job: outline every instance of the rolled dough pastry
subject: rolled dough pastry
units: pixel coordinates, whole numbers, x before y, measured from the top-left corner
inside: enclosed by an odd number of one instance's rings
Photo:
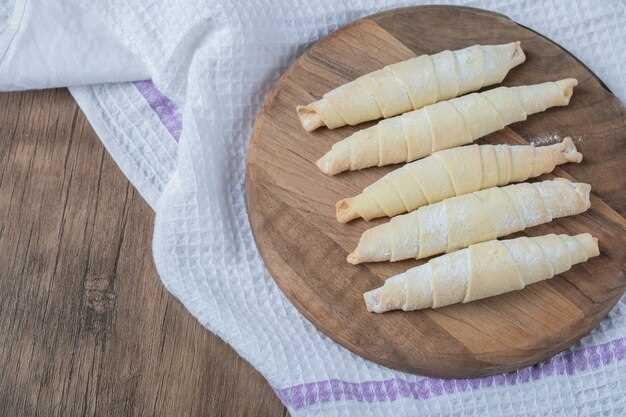
[[[323,98],[308,105],[297,107],[297,113],[305,130],[312,131],[324,125],[332,129],[348,124],[352,126],[365,121],[389,117],[479,89],[485,86],[500,83],[512,68],[524,62],[525,56],[518,42],[500,45],[476,45],[454,51],[447,50],[433,55],[424,55],[387,66],[379,70],[369,73],[326,93]]]
[[[356,249],[347,258],[348,262],[355,264],[374,261],[395,261],[411,258],[419,259],[446,252],[450,252],[479,242],[491,240],[520,231],[526,228],[549,222],[556,218],[579,214],[590,208],[590,185],[583,183],[573,183],[565,179],[558,178],[554,180],[532,183],[515,184],[502,187],[495,187],[447,199],[435,204],[424,206],[413,212],[392,218],[390,222],[371,228],[363,233]]]
[[[568,162],[579,162],[583,159],[570,138],[565,138],[563,142],[548,146],[536,147],[532,145],[471,145],[440,151],[428,157],[405,165],[391,172],[364,189],[362,193],[357,196],[340,200],[336,205],[336,214],[339,222],[344,223],[359,217],[369,220],[384,216],[390,217],[413,210],[421,206],[434,203],[450,197],[457,196],[492,187],[505,185],[512,182],[518,182],[550,172],[558,165]]]
[[[525,120],[528,115],[540,112],[554,106],[564,106],[568,104],[578,81],[574,79],[566,79],[558,81],[519,87],[500,87],[480,93],[475,93],[435,104],[380,122],[373,127],[361,130],[333,145],[331,150],[316,163],[322,172],[332,175],[348,170],[356,170],[373,166],[382,166],[396,163],[413,161],[436,151],[470,143],[485,135],[499,130],[510,124]]]
[[[464,303],[513,291],[522,289],[526,286],[567,271],[573,265],[599,255],[598,240],[586,233],[573,236],[552,234],[536,237],[524,237],[508,240],[493,240],[476,244],[464,249],[432,259],[427,263],[410,269],[403,273],[387,279],[383,286],[363,294],[368,311],[380,313],[396,309],[407,311],[428,308],[436,308],[460,302]]]

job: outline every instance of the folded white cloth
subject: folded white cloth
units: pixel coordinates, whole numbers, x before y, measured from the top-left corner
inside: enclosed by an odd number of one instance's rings
[[[293,416],[437,416],[622,416],[626,414],[626,303],[622,300],[596,330],[571,349],[541,364],[504,375],[468,380],[442,380],[399,373],[359,358],[322,335],[286,300],[265,269],[254,244],[247,219],[243,195],[245,149],[257,110],[275,79],[307,45],[349,21],[385,8],[407,5],[405,1],[268,0],[228,1],[124,1],[94,2],[85,7],[77,0],[65,0],[62,6],[41,0],[17,0],[0,7],[4,23],[0,36],[0,89],[12,89],[127,81],[148,77],[155,81],[74,87],[70,89],[115,160],[156,211],[154,258],[164,284],[202,324],[228,342],[266,377]],[[623,101],[626,97],[625,7],[621,1],[526,1],[486,0],[462,3],[496,10],[554,39],[589,65]]]
[[[82,85],[106,82],[122,82],[150,78],[150,75],[144,63],[119,41],[103,21],[95,9],[75,1],[17,0],[12,4],[13,8],[5,23],[6,27],[0,36],[0,56],[4,55],[0,65],[0,90],[6,91]],[[11,2],[4,2],[5,14],[10,10]]]

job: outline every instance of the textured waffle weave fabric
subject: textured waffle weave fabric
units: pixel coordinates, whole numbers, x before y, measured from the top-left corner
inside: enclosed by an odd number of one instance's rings
[[[221,0],[139,1],[94,2],[89,7],[127,50],[142,63],[153,82],[118,83],[73,87],[71,91],[113,157],[156,212],[153,255],[163,283],[206,328],[223,338],[265,376],[293,416],[626,416],[626,303],[622,300],[596,330],[572,348],[543,363],[508,374],[469,380],[442,380],[400,373],[361,359],[322,335],[289,303],[268,274],[254,244],[244,205],[245,152],[257,110],[282,71],[311,43],[352,20],[385,9],[413,4],[417,2],[360,0],[352,1]],[[560,43],[594,70],[623,102],[626,97],[626,3],[619,1],[527,1],[485,0],[460,3],[498,11]],[[2,36],[7,40],[13,23],[9,22]],[[1,14],[11,17],[11,11],[0,9]]]

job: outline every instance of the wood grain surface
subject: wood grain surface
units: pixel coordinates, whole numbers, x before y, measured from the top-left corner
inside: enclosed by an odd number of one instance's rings
[[[587,68],[559,46],[499,14],[461,7],[424,6],[395,10],[369,17],[334,33],[307,50],[282,77],[259,114],[249,149],[246,186],[248,210],[258,247],[275,281],[302,313],[327,335],[357,354],[384,365],[416,373],[448,377],[476,376],[511,370],[540,361],[564,349],[589,332],[600,321],[625,291],[626,211],[626,110]],[[337,141],[370,124],[305,133],[296,116],[295,105],[310,103],[329,90],[363,74],[414,55],[481,44],[504,43],[520,40],[528,61],[510,72],[503,85],[514,86],[575,77],[579,82],[569,107],[551,109],[484,138],[477,143],[526,143],[531,139],[572,135],[585,158],[582,164],[567,164],[557,169],[554,174],[592,183],[592,208],[586,213],[527,230],[528,235],[590,232],[600,240],[601,256],[587,262],[554,279],[535,284],[522,291],[463,305],[407,313],[395,312],[378,315],[366,312],[361,293],[380,286],[385,278],[421,263],[417,261],[350,266],[345,259],[364,230],[385,220],[367,223],[361,220],[344,225],[335,221],[335,201],[359,193],[364,187],[396,167],[375,168],[331,177],[321,174],[313,163]]]
[[[41,92],[0,94],[0,350],[0,416],[81,416],[286,416],[287,412],[264,379],[225,344],[205,330],[161,284],[152,263],[151,244],[154,214],[133,188],[106,152],[66,89]]]

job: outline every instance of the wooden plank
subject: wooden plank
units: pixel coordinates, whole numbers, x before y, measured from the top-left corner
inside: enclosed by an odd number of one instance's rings
[[[499,14],[464,7],[426,6],[393,10],[357,22],[338,31],[311,47],[293,64],[277,84],[258,117],[248,155],[246,188],[248,212],[258,247],[274,279],[298,309],[322,331],[352,351],[377,363],[411,372],[448,377],[464,377],[503,372],[540,361],[564,349],[590,331],[612,307],[626,289],[624,266],[626,242],[626,194],[626,109],[588,69],[561,47]],[[483,138],[479,143],[513,143],[548,135],[573,136],[585,158],[583,163],[559,166],[556,174],[592,184],[592,209],[582,215],[562,219],[526,231],[529,235],[590,232],[599,239],[602,255],[558,277],[517,292],[472,303],[410,313],[396,312],[377,315],[366,312],[361,293],[377,287],[388,277],[424,261],[409,261],[351,266],[344,260],[367,228],[388,220],[339,224],[335,218],[335,203],[342,198],[358,194],[362,189],[395,167],[374,168],[327,177],[314,164],[335,142],[370,124],[330,130],[323,128],[309,134],[302,129],[295,112],[296,105],[309,103],[334,88],[356,77],[409,56],[478,44],[505,43],[520,40],[528,61],[511,71],[503,85],[524,85],[571,77],[580,81],[569,106],[549,110]]]
[[[0,239],[0,416],[195,416],[218,415],[228,416],[285,415],[286,411],[262,377],[222,342],[199,325],[176,299],[169,295],[160,282],[152,262],[151,245],[154,214],[130,184],[101,145],[85,118],[65,89],[0,95]]]

